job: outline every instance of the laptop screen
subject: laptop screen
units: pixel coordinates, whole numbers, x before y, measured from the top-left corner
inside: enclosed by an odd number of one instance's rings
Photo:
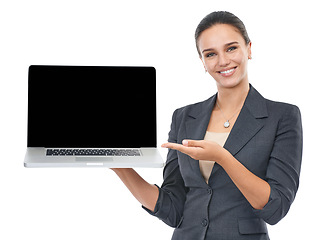
[[[156,147],[156,76],[154,67],[115,67],[93,66],[38,66],[34,65],[29,67],[28,88],[28,147],[75,148],[123,148]]]

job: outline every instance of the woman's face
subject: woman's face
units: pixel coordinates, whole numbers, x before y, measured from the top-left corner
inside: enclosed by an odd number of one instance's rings
[[[240,34],[236,28],[231,25],[225,24],[217,24],[202,32],[198,40],[198,47],[201,54],[201,59],[205,68],[212,77],[216,80],[218,87],[231,88],[236,86],[245,81],[248,82],[247,67],[248,58],[251,57],[251,42],[247,45],[241,34]]]

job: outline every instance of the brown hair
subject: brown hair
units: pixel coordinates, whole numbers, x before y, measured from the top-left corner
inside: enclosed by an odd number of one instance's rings
[[[243,37],[247,45],[250,43],[250,40],[244,24],[243,23],[238,17],[231,13],[226,11],[216,11],[218,12],[213,12],[204,17],[199,24],[196,29],[195,34],[196,47],[199,55],[201,58],[201,55],[198,46],[198,39],[203,31],[217,24],[228,24],[234,26],[240,33]]]

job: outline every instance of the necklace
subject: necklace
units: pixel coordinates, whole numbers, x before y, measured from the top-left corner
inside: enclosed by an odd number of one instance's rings
[[[227,119],[224,114],[218,103],[216,102],[218,108],[220,109],[223,116],[226,120],[227,121],[225,121],[223,126],[226,128],[228,128],[230,126],[230,122],[229,121],[237,114],[239,110],[236,111],[231,118]]]

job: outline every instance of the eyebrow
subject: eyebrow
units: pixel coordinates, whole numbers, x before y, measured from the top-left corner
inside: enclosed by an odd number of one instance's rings
[[[240,44],[238,42],[234,41],[235,42],[231,42],[224,45],[225,47],[235,44]],[[208,48],[210,49],[205,49],[201,52],[203,53],[207,51],[211,51],[215,50],[212,48]]]

